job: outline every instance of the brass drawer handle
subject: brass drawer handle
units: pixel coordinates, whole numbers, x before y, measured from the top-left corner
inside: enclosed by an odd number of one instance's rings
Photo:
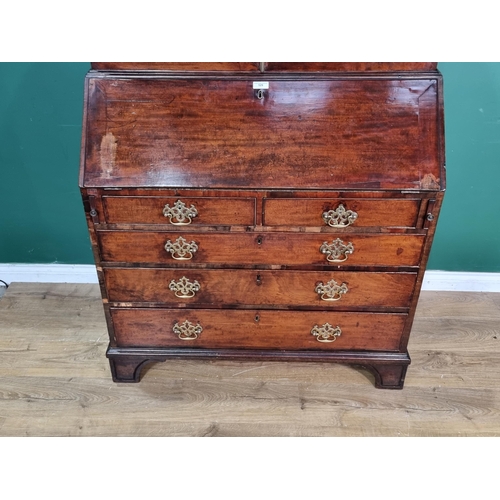
[[[190,260],[198,249],[198,245],[193,241],[188,243],[183,237],[178,237],[173,244],[170,240],[167,240],[164,249],[169,253],[170,253],[175,260]]]
[[[337,301],[341,299],[343,294],[346,294],[348,290],[346,283],[339,284],[334,280],[330,280],[326,285],[321,282],[315,287],[315,292],[319,294],[322,300],[327,301]]]
[[[181,298],[190,298],[194,297],[196,293],[200,290],[200,284],[196,279],[192,282],[184,276],[177,281],[172,280],[169,285],[169,289],[174,292],[176,297]]]
[[[182,324],[176,323],[173,327],[173,332],[182,340],[196,340],[203,330],[202,326],[198,323],[195,325],[186,319]]]
[[[197,210],[193,204],[188,208],[181,200],[177,200],[175,204],[171,208],[168,204],[164,206],[163,212],[164,216],[169,218],[170,223],[174,225],[187,225],[191,223],[193,218],[197,216],[198,214]]]
[[[340,336],[342,332],[339,326],[334,327],[328,323],[326,323],[320,327],[320,326],[316,325],[311,329],[311,334],[316,337],[316,340],[320,342],[333,342]]]
[[[346,210],[344,206],[341,203],[336,210],[330,210],[321,214],[325,224],[335,228],[341,228],[346,227],[354,223],[358,217],[358,214],[355,212],[350,210]]]
[[[346,261],[348,258],[348,256],[354,252],[354,248],[351,242],[345,244],[340,238],[335,239],[330,245],[326,241],[321,245],[320,250],[321,253],[326,255],[326,260],[329,262],[333,262],[337,263]],[[344,259],[339,257],[344,256]]]

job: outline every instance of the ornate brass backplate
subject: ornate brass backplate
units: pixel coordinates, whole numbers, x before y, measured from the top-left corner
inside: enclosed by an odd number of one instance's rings
[[[326,323],[320,327],[320,326],[316,325],[311,329],[311,334],[316,337],[316,340],[320,342],[333,342],[340,336],[342,332],[339,326],[334,327],[328,323]]]
[[[321,253],[326,255],[326,260],[329,262],[343,262],[347,260],[348,256],[354,252],[354,248],[352,243],[350,242],[346,244],[339,238],[332,241],[332,243],[325,242],[321,245],[320,250]]]
[[[182,340],[196,340],[203,330],[202,326],[198,323],[195,325],[186,319],[182,324],[176,323],[173,327],[173,332]]]
[[[197,216],[198,214],[197,210],[193,204],[188,208],[182,200],[177,200],[172,208],[168,204],[164,206],[163,212],[164,216],[169,218],[170,223],[174,225],[187,225],[191,223],[193,218]]]
[[[344,206],[341,203],[336,210],[330,210],[323,213],[322,217],[325,223],[330,226],[336,228],[341,228],[346,227],[354,223],[358,217],[357,213],[351,210],[346,210]]]
[[[322,300],[327,301],[337,301],[341,299],[343,294],[347,293],[348,288],[345,282],[340,285],[334,280],[330,280],[328,283],[324,284],[321,282],[315,287],[315,292],[319,294]]]
[[[192,259],[193,255],[198,249],[198,245],[193,241],[189,242],[182,237],[178,237],[173,244],[169,239],[166,243],[164,249],[169,253],[170,253],[175,260],[188,260]]]
[[[184,276],[176,281],[172,280],[169,285],[169,289],[174,292],[176,297],[181,298],[190,298],[194,297],[196,293],[200,290],[200,285],[197,280],[191,281]]]

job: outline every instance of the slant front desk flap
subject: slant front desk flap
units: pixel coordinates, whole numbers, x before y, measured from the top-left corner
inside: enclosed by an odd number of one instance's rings
[[[159,187],[264,188],[269,189],[314,188],[355,189],[437,189],[441,186],[443,160],[440,153],[439,77],[389,79],[371,76],[367,79],[285,80],[275,75],[265,74],[258,77],[269,87],[262,91],[262,98],[255,98],[256,75],[235,81],[209,76],[192,79],[163,75],[150,79],[121,76],[117,79],[90,77],[87,82],[88,98],[84,185],[88,187]]]

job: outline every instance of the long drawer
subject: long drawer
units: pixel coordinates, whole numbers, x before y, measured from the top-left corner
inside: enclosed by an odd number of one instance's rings
[[[110,308],[117,346],[122,347],[174,347],[283,349],[298,350],[302,349],[341,350],[345,349],[398,351],[406,314],[357,313],[314,311],[224,310],[189,309],[176,309]]]
[[[240,265],[244,263],[248,265],[313,265],[394,266],[418,266],[425,236],[421,234],[378,234],[334,233],[322,234],[278,232],[274,233],[184,232],[116,231],[105,230],[97,232],[103,262],[146,263],[187,265],[197,264]]]
[[[409,307],[417,273],[337,272],[249,270],[217,269],[208,270],[192,269],[152,269],[106,268],[104,274],[108,298],[112,302],[145,302],[172,306],[189,307],[194,305],[219,306],[223,305],[300,306],[311,306],[328,308],[341,307]]]

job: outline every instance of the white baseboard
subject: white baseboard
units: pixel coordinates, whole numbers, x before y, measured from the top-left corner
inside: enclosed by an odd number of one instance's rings
[[[0,279],[10,284],[12,282],[38,282],[61,283],[98,283],[96,269],[94,265],[79,265],[57,264],[0,264]]]
[[[94,265],[41,264],[0,264],[0,279],[9,284],[13,282],[40,282],[63,283],[98,283],[97,274]],[[445,291],[500,292],[500,273],[483,273],[436,271],[430,270],[425,273],[422,290]]]
[[[443,291],[458,291],[481,292],[500,292],[500,273],[459,272],[439,271],[429,270],[425,272],[422,288],[422,290]]]

